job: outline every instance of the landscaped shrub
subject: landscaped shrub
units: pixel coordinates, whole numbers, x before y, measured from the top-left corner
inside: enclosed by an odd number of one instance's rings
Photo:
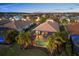
[[[15,38],[18,34],[18,31],[13,30],[9,30],[8,32],[7,30],[7,34],[6,38],[5,43],[9,44],[15,42]]]

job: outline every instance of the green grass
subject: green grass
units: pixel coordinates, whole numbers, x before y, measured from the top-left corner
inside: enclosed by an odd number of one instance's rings
[[[71,52],[72,51],[71,46],[70,44],[66,44],[66,48],[62,50],[62,51],[61,55],[64,56],[71,56],[72,55]]]
[[[39,49],[35,48],[31,49],[20,49],[19,46],[15,45],[14,46],[8,47],[7,47],[0,49],[0,56],[47,56],[49,54],[47,54],[43,51]]]
[[[13,46],[3,45],[1,43],[0,48],[0,56],[48,56],[49,54],[48,55],[46,49],[45,51],[39,48],[34,48],[22,49],[16,44],[11,45]],[[66,46],[65,50],[63,49],[61,53],[60,52],[59,56],[71,56],[72,55],[71,52],[71,44],[66,44]],[[75,55],[75,54],[74,53],[74,55]]]

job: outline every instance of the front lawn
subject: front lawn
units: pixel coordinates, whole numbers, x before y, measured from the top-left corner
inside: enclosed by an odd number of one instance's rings
[[[4,46],[5,45],[0,45],[0,56],[47,56],[48,54],[44,51],[38,48],[34,48],[24,49],[19,48],[19,46],[15,45],[8,47],[6,45]],[[2,47],[4,48],[1,48]]]
[[[17,45],[15,44],[11,46],[7,45],[4,45],[0,44],[0,56],[49,56],[50,55],[47,51],[49,50],[45,49],[44,49],[40,47],[33,47],[26,49],[22,49]],[[58,55],[61,56],[68,56],[66,55],[71,56],[71,46],[68,44],[67,43],[65,50],[61,50],[63,51]],[[62,48],[61,47],[61,49],[62,49]],[[75,54],[74,53],[74,55],[75,55]]]

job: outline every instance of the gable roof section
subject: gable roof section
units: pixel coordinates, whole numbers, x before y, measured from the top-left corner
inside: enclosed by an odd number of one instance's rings
[[[51,32],[55,32],[59,31],[59,26],[57,22],[53,21],[54,22],[48,21],[47,21],[43,23],[38,26],[34,29],[32,30],[42,31]]]
[[[17,29],[21,29],[25,27],[26,26],[27,26],[31,23],[33,22],[29,21],[17,20],[18,21],[14,20],[16,21],[11,21],[5,24],[4,24],[1,26],[0,27],[4,27],[17,30]]]
[[[15,22],[11,21],[7,23],[2,26],[8,28],[13,29],[17,29],[16,24],[15,26]]]
[[[6,24],[7,23],[11,21],[9,20],[0,20],[0,25]]]
[[[17,28],[23,28],[33,22],[29,21],[17,20],[19,21],[15,21],[15,24]]]

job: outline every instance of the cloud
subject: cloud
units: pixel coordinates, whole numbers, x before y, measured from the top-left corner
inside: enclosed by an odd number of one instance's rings
[[[62,4],[64,5],[60,4],[48,4],[50,5],[46,4],[41,5],[43,4],[38,5],[40,4],[29,4],[25,3],[25,4],[18,3],[14,3],[12,4],[0,4],[0,12],[79,12],[79,7],[78,9],[79,5],[79,4],[71,4],[73,5],[69,4]]]

